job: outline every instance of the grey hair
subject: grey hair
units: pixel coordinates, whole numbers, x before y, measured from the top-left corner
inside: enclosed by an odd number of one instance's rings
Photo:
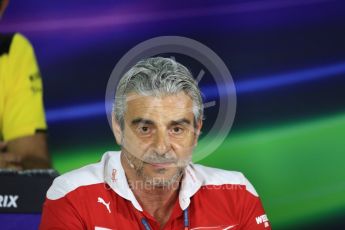
[[[117,87],[113,109],[114,115],[122,130],[124,129],[124,116],[126,109],[126,97],[129,93],[134,92],[140,95],[151,96],[161,96],[177,94],[182,91],[189,95],[193,102],[194,126],[199,119],[203,119],[203,111],[204,109],[200,90],[190,71],[183,65],[170,58],[156,57],[141,60],[136,64],[127,72],[124,75],[120,80]]]

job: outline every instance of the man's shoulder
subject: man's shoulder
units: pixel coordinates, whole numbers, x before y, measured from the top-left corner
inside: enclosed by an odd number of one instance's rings
[[[31,53],[33,50],[32,45],[28,39],[23,35],[20,33],[6,33],[4,34],[0,34],[0,55],[7,53],[7,54],[12,50],[17,50],[20,52],[22,52],[24,48],[24,50],[30,50]]]
[[[205,182],[206,183],[212,183],[212,182],[217,184],[228,183],[233,183],[238,184],[242,183],[245,177],[242,172],[237,171],[233,171],[217,168],[202,165],[198,164],[193,164],[192,166],[199,175],[201,175]]]
[[[88,186],[96,184],[104,183],[104,168],[107,161],[109,160],[110,156],[113,152],[106,152],[103,156],[100,162],[92,164],[87,165],[81,168],[73,170],[64,174],[63,174],[55,179],[52,185],[47,192],[47,198],[51,200],[55,200],[61,198],[80,187],[84,186]]]
[[[202,181],[202,186],[212,186],[233,185],[244,186],[246,189],[248,191],[255,196],[258,196],[257,192],[253,186],[245,176],[242,172],[237,171],[233,171],[206,166],[198,164],[192,164],[192,166],[198,176]]]

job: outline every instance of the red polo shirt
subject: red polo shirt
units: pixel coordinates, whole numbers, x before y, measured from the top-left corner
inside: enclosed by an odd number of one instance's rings
[[[140,220],[145,216],[152,230],[161,229],[158,222],[140,206],[128,184],[120,160],[120,152],[108,152],[103,155],[101,162],[83,167],[56,178],[53,184],[47,192],[47,198],[44,205],[40,230],[51,229],[99,229],[115,229],[119,230],[128,229],[146,229]],[[270,230],[271,227],[256,191],[242,173],[217,169],[195,164],[191,164],[186,167],[182,181],[178,199],[175,204],[173,211],[168,221],[164,226],[164,230],[179,230],[184,228],[183,210],[188,209],[189,229],[210,229],[215,230],[219,229],[248,230]]]

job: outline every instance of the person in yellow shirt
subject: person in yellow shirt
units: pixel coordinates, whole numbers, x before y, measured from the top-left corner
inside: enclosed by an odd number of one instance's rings
[[[18,33],[12,34],[0,34],[0,168],[15,169],[19,170],[39,168],[50,168],[51,166],[47,145],[46,131],[47,127],[45,119],[42,96],[42,83],[33,48],[28,40],[22,35]],[[0,0],[0,17],[8,4],[8,0]]]

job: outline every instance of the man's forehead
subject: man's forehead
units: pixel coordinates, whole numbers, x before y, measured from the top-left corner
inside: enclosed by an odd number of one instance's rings
[[[145,115],[146,114],[148,115],[153,113],[166,112],[168,112],[164,114],[159,114],[163,116],[164,116],[180,114],[193,113],[193,106],[188,106],[180,105],[182,106],[168,105],[148,105],[148,106],[141,104],[139,104],[135,106],[130,104],[127,108],[127,112],[138,115],[139,114]]]
[[[151,96],[144,96],[136,94],[130,95],[132,99],[127,102],[126,115],[126,119],[142,118],[148,120],[160,121],[169,122],[176,119],[181,118],[186,118],[192,120],[194,116],[193,109],[193,103],[190,97],[183,93],[178,95],[171,95],[159,97]]]
[[[184,110],[193,107],[193,103],[190,97],[184,93],[183,92],[171,95],[157,96],[151,96],[141,95],[133,93],[129,94],[126,98],[128,107],[132,107],[133,106],[137,108],[148,109],[153,108],[151,109],[158,108],[182,109]]]

